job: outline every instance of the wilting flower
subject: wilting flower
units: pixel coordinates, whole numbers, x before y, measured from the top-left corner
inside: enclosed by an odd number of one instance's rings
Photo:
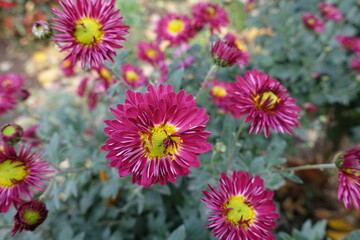
[[[223,172],[217,185],[218,189],[208,184],[210,191],[202,191],[206,198],[200,198],[211,211],[212,216],[207,219],[211,222],[206,226],[212,229],[212,233],[221,240],[249,239],[254,240],[275,240],[274,236],[271,232],[276,226],[275,220],[280,217],[276,212],[276,206],[272,200],[274,193],[264,189],[264,181],[258,176],[251,178],[247,172],[236,172],[235,170],[229,178]]]
[[[13,145],[20,141],[24,133],[23,128],[17,124],[13,123],[9,123],[4,125],[0,128],[0,136],[3,141],[9,145]]]
[[[360,74],[360,59],[353,57],[355,58],[351,58],[351,64],[350,69],[355,70],[359,73],[357,74]]]
[[[140,42],[137,44],[138,52],[138,58],[144,61],[148,62],[153,65],[157,65],[159,62],[164,60],[165,58],[165,56],[163,52],[159,49],[158,45],[154,43]]]
[[[326,19],[331,20],[338,22],[340,22],[343,18],[343,13],[333,5],[328,3],[322,2],[320,3],[319,3],[318,7],[320,11],[320,12]]]
[[[204,26],[205,24],[209,24],[212,32],[215,30],[220,32],[220,27],[225,27],[229,24],[228,15],[226,11],[217,4],[216,3],[202,2],[201,2],[194,5],[191,10],[196,26]]]
[[[135,92],[131,90],[127,90],[125,104],[119,104],[116,109],[110,108],[117,120],[105,120],[107,126],[104,130],[105,134],[110,137],[105,143],[102,149],[109,152],[106,157],[110,160],[110,166],[118,169],[119,176],[122,177],[132,174],[132,182],[147,187],[158,182],[164,186],[168,181],[172,183],[176,182],[176,177],[184,176],[190,173],[190,167],[199,167],[200,165],[197,156],[202,153],[209,151],[212,147],[205,139],[211,134],[205,131],[207,122],[209,117],[206,113],[205,109],[197,108],[193,95],[187,95],[184,90],[175,93],[171,85],[165,86],[161,84],[157,89],[153,86],[149,85],[146,93]]]
[[[221,67],[227,67],[231,66],[235,64],[242,64],[247,63],[248,59],[248,55],[243,52],[243,51],[239,50],[235,44],[231,42],[225,41],[221,41],[219,38],[215,43],[213,47],[211,52],[213,60],[215,64]]]
[[[343,158],[338,161],[337,165],[339,169],[339,180],[338,197],[339,201],[342,201],[347,209],[348,209],[353,205],[356,209],[360,210],[360,143],[353,148],[349,150],[344,154]]]
[[[25,80],[25,78],[24,77],[17,74],[9,73],[10,74],[0,75],[0,92],[4,92],[10,94],[16,94],[22,87]]]
[[[33,231],[40,225],[44,222],[47,217],[48,213],[48,211],[44,203],[43,202],[33,201],[28,201],[30,202],[25,202],[23,203],[18,207],[16,215],[14,217],[14,226],[12,230],[11,236],[14,236],[17,232],[21,232],[24,230],[29,231]]]
[[[0,90],[0,115],[5,114],[9,111],[12,110],[17,103],[16,97],[15,99],[12,95],[6,93],[2,93]]]
[[[31,152],[31,146],[26,149],[23,145],[18,152],[11,146],[6,145],[3,152],[0,152],[0,207],[1,205],[0,212],[7,212],[13,200],[19,198],[23,195],[29,200],[34,196],[33,188],[39,191],[42,191],[45,184],[41,181],[49,179],[41,175],[52,173],[49,169],[49,164],[43,160],[39,160],[43,153],[36,155]]]
[[[295,126],[299,126],[298,115],[300,108],[295,105],[296,101],[287,94],[285,88],[275,79],[254,69],[254,70],[245,72],[245,77],[237,76],[237,82],[233,83],[229,93],[229,100],[227,103],[227,110],[236,118],[240,118],[246,114],[245,122],[251,122],[250,134],[254,133],[258,134],[263,128],[266,139],[270,136],[270,127],[277,133],[278,131],[292,134],[292,130]]]
[[[54,34],[54,42],[63,43],[60,47],[61,51],[70,50],[64,59],[70,59],[74,62],[80,59],[82,69],[88,62],[90,68],[98,66],[100,63],[104,63],[105,59],[113,62],[112,56],[117,55],[114,49],[123,47],[118,43],[126,40],[122,37],[127,34],[129,26],[123,26],[123,19],[119,11],[114,9],[115,0],[108,1],[104,0],[91,1],[85,0],[63,0],[59,1],[65,12],[53,9],[53,13],[59,18],[53,18],[53,28],[61,33],[59,34]]]
[[[36,21],[33,26],[32,29],[32,31],[35,36],[40,39],[48,38],[52,36],[52,30],[48,22],[44,21]]]
[[[126,83],[128,85],[133,88],[137,88],[141,86],[145,86],[148,82],[147,78],[146,77],[143,73],[141,69],[139,69],[134,66],[130,64],[123,64],[121,68],[122,76],[122,77]]]
[[[316,16],[312,14],[308,13],[304,13],[302,18],[303,22],[307,28],[318,33],[320,33],[324,31],[324,24],[322,20]]]
[[[157,34],[157,38],[159,41],[163,40],[167,40],[170,42],[170,46],[174,46],[178,45],[182,43],[187,43],[189,39],[193,36],[193,29],[190,20],[186,15],[176,14],[170,14],[167,15],[158,21],[156,30]]]

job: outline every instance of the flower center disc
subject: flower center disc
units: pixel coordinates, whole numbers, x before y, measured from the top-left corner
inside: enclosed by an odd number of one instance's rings
[[[315,20],[311,18],[309,19],[307,20],[309,21],[307,21],[309,25],[314,25],[315,24]]]
[[[5,160],[4,162],[0,163],[0,187],[10,188],[17,184],[19,183],[17,182],[24,180],[27,175],[28,175],[28,169],[27,171],[26,166],[23,162],[17,161],[14,162],[10,160]]]
[[[11,84],[11,80],[7,79],[6,79],[2,82],[2,86],[5,87],[6,87]]]
[[[103,35],[102,26],[97,20],[90,18],[82,18],[76,22],[76,28],[74,34],[74,36],[78,43],[85,46],[90,46],[95,45],[102,40]]]
[[[125,75],[126,75],[126,77],[127,81],[132,82],[134,82],[138,80],[139,78],[139,76],[136,72],[132,71],[127,71]]]
[[[214,18],[216,15],[216,11],[214,7],[210,6],[209,5],[206,9],[207,13],[207,17],[210,18]]]
[[[267,91],[269,92],[264,92],[262,95],[261,101],[259,102],[260,95],[256,95],[255,99],[254,97],[255,105],[260,108],[273,109],[277,103],[278,103],[282,100],[281,99],[277,97],[278,96],[271,91]],[[264,103],[267,103],[265,106]]]
[[[254,209],[250,206],[250,204],[244,197],[240,196],[231,196],[229,200],[225,205],[224,208],[227,209],[231,209],[226,214],[226,220],[232,223],[236,226],[240,226],[245,228],[249,227],[252,221],[255,217],[255,213]]]
[[[183,21],[178,19],[173,19],[175,20],[171,20],[168,24],[168,31],[172,34],[177,34],[179,33],[184,29],[185,25]]]
[[[227,92],[224,87],[219,86],[215,86],[214,88],[213,86],[212,93],[217,97],[223,97],[227,95]]]
[[[16,131],[15,127],[11,125],[7,126],[0,132],[5,136],[9,136],[8,137],[13,135]]]
[[[22,218],[30,225],[34,225],[38,223],[38,222],[41,218],[40,214],[37,212],[30,209],[28,210],[27,210],[23,213]]]
[[[111,74],[107,69],[103,68],[100,70],[100,75],[109,83],[111,83],[112,79],[112,75]]]
[[[159,159],[166,156],[170,156],[172,160],[175,159],[175,154],[180,150],[182,141],[178,136],[171,136],[177,131],[175,126],[165,123],[167,124],[162,124],[154,126],[154,128],[149,128],[148,133],[139,133],[143,143],[143,147],[145,151],[145,155],[150,162],[154,157]]]
[[[146,50],[146,55],[150,58],[154,58],[156,55],[157,54],[155,50],[150,48]]]

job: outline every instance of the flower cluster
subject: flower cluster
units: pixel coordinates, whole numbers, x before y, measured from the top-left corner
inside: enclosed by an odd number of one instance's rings
[[[18,103],[18,100],[25,100],[29,95],[28,91],[22,88],[25,80],[25,78],[19,75],[11,73],[3,75],[0,75],[0,115],[5,114],[14,108],[17,103]]]

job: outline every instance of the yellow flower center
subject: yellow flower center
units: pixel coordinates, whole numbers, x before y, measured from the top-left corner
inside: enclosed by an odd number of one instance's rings
[[[248,201],[242,196],[231,196],[227,203],[225,203],[224,208],[225,209],[232,209],[227,212],[226,211],[226,216],[225,216],[227,221],[233,223],[235,227],[236,226],[245,228],[249,227],[254,219],[256,214],[255,211],[251,205],[249,201]]]
[[[2,86],[5,87],[6,87],[11,84],[11,80],[7,79],[6,79],[2,82]]]
[[[315,20],[312,18],[311,18],[307,20],[308,24],[311,25],[315,24]]]
[[[69,67],[70,67],[71,63],[71,61],[69,60],[65,60],[62,62],[62,66],[66,68]]]
[[[147,56],[150,58],[154,58],[157,54],[157,53],[154,49],[150,48],[145,51]]]
[[[234,41],[234,43],[239,50],[244,51],[245,49],[244,45],[237,39]]]
[[[5,160],[4,162],[0,163],[0,187],[4,188],[8,188],[12,187],[16,185],[21,181],[25,179],[28,174],[28,171],[25,164],[23,162],[17,161]]]
[[[181,32],[185,28],[185,24],[182,20],[178,19],[174,19],[169,22],[167,27],[169,32],[174,35],[175,35]]]
[[[183,142],[179,136],[171,136],[178,131],[175,126],[168,123],[164,124],[160,124],[148,129],[148,133],[143,133],[139,132],[145,151],[145,155],[148,159],[150,161],[155,158],[159,159],[169,155],[173,161],[176,155],[181,148],[180,142],[181,143]]]
[[[4,136],[9,136],[7,137],[11,136],[16,132],[16,128],[14,126],[10,125],[8,126],[7,126],[4,128],[3,129],[1,132]]]
[[[355,176],[356,177],[360,177],[360,172],[356,171],[355,171],[352,169],[343,169],[344,172],[345,170],[345,172]]]
[[[100,73],[101,76],[109,83],[113,82],[112,81],[112,76],[110,72],[106,69],[105,68],[101,68]]]
[[[214,88],[213,86],[212,93],[217,97],[223,97],[227,95],[227,92],[225,88],[221,86],[215,86]]]
[[[22,217],[28,224],[29,225],[34,225],[38,223],[38,222],[41,218],[40,214],[38,212],[28,209],[30,210],[26,210],[23,214]]]
[[[259,94],[255,96],[254,101],[256,107],[263,109],[263,108],[270,109],[274,108],[276,106],[274,105],[278,103],[282,100],[275,95],[272,91],[267,91],[269,92],[264,92],[262,95],[261,101],[259,102],[260,95]],[[266,102],[268,102],[267,105],[264,106],[265,101]]]
[[[5,148],[3,144],[0,143],[0,152],[4,152]]]
[[[214,18],[216,15],[216,9],[214,7],[210,6],[209,5],[206,9],[207,13],[207,17],[210,18]]]
[[[97,20],[90,18],[84,17],[86,18],[82,18],[76,22],[76,26],[74,34],[74,36],[78,43],[85,46],[91,46],[95,45],[101,41],[104,33],[102,30],[102,26]]]
[[[139,79],[139,75],[134,71],[127,71],[125,75],[126,75],[126,80],[129,82],[134,82],[138,80]]]

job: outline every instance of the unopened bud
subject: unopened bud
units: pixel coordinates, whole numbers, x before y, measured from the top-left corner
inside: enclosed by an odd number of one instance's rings
[[[32,29],[32,31],[35,36],[40,39],[50,38],[52,35],[52,30],[48,22],[44,21],[36,21],[33,26]]]
[[[0,130],[0,136],[1,138],[5,143],[9,145],[13,145],[20,141],[24,133],[22,127],[14,123],[10,123],[3,125]]]
[[[215,151],[219,153],[225,153],[227,149],[226,145],[222,142],[216,142],[215,147]]]

